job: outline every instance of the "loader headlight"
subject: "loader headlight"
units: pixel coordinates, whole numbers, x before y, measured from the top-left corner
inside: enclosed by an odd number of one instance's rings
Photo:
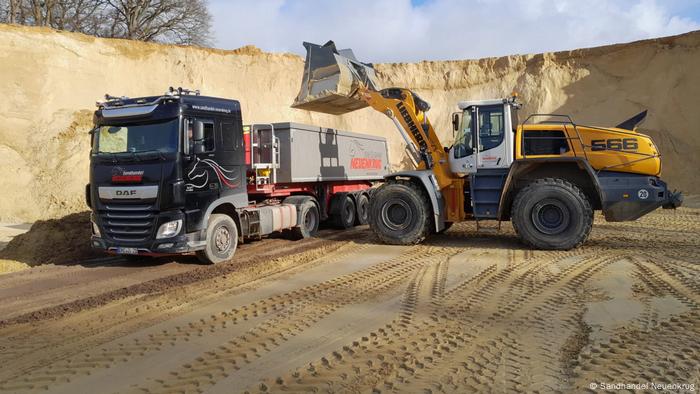
[[[156,237],[158,239],[167,238],[172,237],[176,235],[180,232],[182,225],[182,219],[178,219],[178,220],[167,222],[161,225],[158,230]]]

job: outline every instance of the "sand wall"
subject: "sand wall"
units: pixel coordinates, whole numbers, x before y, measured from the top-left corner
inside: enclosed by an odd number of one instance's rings
[[[402,146],[391,122],[369,108],[338,117],[291,109],[289,105],[297,94],[302,74],[303,59],[295,55],[263,53],[252,46],[233,51],[200,49],[96,38],[45,29],[0,25],[0,91],[4,94],[0,107],[0,221],[29,221],[54,217],[84,210],[83,195],[88,172],[89,130],[95,102],[106,93],[133,96],[160,94],[170,86],[182,86],[200,89],[204,94],[236,98],[242,102],[244,122],[297,121],[381,135],[390,139],[392,162],[397,165],[402,161]],[[680,36],[621,45],[556,53],[460,61],[377,65],[378,74],[385,84],[412,88],[433,105],[429,115],[447,145],[451,135],[449,118],[459,100],[501,97],[517,90],[525,104],[524,113],[539,112],[570,113],[577,121],[603,125],[613,125],[646,108],[651,112],[641,131],[652,135],[664,156],[664,176],[674,186],[687,192],[700,193],[700,137],[697,129],[700,122],[700,111],[696,111],[696,91],[700,83],[700,32]]]

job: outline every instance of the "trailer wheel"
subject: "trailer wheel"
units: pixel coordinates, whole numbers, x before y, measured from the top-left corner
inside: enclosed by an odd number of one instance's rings
[[[347,229],[352,227],[355,225],[356,217],[356,206],[351,196],[346,194],[339,203],[340,205],[337,212],[334,216],[334,221],[336,226],[342,229]]]
[[[356,225],[365,225],[369,223],[369,206],[370,200],[366,193],[362,193],[357,196],[356,203]]]
[[[574,248],[583,243],[589,235],[592,227],[593,217],[593,210],[586,196],[578,187],[562,179],[545,178],[537,180],[524,188],[517,194],[512,207],[511,220],[516,233],[526,245],[540,249],[557,250],[566,250]]]
[[[299,210],[299,219],[300,225],[291,229],[292,236],[297,239],[308,238],[314,236],[318,230],[320,219],[320,214],[317,206],[310,198],[308,200],[302,203]]]
[[[413,183],[408,181],[389,181],[378,188],[370,201],[369,219],[371,228],[381,241],[388,244],[403,245],[416,244],[424,240],[431,231],[432,214],[427,195],[423,190]]]
[[[195,252],[200,261],[207,264],[214,264],[226,261],[232,258],[236,251],[238,240],[238,230],[236,224],[230,216],[223,214],[212,214],[209,220],[206,233],[206,245],[204,250]]]

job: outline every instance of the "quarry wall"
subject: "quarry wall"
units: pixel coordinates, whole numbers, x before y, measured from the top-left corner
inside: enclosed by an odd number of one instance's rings
[[[396,169],[404,162],[402,141],[387,118],[368,108],[341,116],[333,116],[289,108],[299,90],[304,60],[297,55],[265,53],[251,46],[232,51],[163,45],[112,39],[104,39],[41,28],[0,25],[0,120],[0,221],[28,221],[57,217],[84,210],[84,186],[88,180],[89,131],[95,102],[105,94],[134,96],[161,94],[171,85],[199,89],[207,95],[235,98],[241,101],[245,123],[289,121],[307,123],[384,136],[390,140],[390,159]],[[700,193],[700,113],[697,109],[697,92],[700,85],[700,31],[683,35],[611,46],[552,53],[457,61],[440,61],[375,65],[384,86],[410,87],[433,106],[429,116],[446,144],[451,140],[450,116],[459,100],[505,97],[516,90],[524,104],[522,114],[556,112],[570,114],[577,122],[611,127],[644,109],[649,109],[649,117],[639,130],[653,137],[663,156],[663,177],[674,187],[689,193]]]

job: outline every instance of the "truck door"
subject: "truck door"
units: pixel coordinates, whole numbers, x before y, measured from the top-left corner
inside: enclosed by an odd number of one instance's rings
[[[184,119],[185,139],[185,154],[190,158],[190,164],[186,167],[184,176],[185,180],[188,204],[189,207],[201,207],[218,198],[220,187],[215,158],[216,150],[215,121],[209,118],[199,118],[192,117]]]

